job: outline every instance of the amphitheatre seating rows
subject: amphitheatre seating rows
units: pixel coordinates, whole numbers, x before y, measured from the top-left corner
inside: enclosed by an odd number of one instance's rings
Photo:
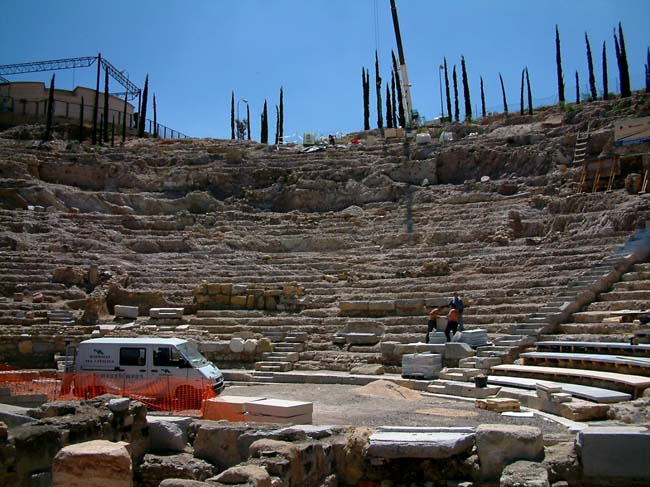
[[[633,357],[621,355],[602,355],[590,353],[560,352],[527,352],[519,355],[523,360],[524,365],[537,365],[564,366],[597,370],[613,371],[641,375],[650,376],[650,359],[642,357]]]
[[[537,352],[567,352],[622,355],[634,357],[650,357],[650,345],[633,345],[628,343],[612,342],[565,341],[540,341],[536,343]]]
[[[498,375],[512,375],[524,377],[554,380],[559,379],[563,382],[571,382],[591,386],[608,388],[631,394],[635,398],[640,396],[644,389],[650,387],[650,377],[611,372],[572,368],[504,364],[491,367],[491,374]]]

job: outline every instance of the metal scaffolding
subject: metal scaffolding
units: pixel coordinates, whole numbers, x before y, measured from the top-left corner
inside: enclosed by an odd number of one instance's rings
[[[93,65],[100,56],[91,56],[89,57],[81,57],[23,63],[4,65],[0,65],[0,82],[8,82],[2,75],[10,75],[34,72],[51,71],[89,67]],[[126,89],[126,93],[123,92],[116,95],[124,96],[126,94],[130,100],[137,98],[141,95],[141,89],[134,84],[120,71],[104,58],[101,58],[101,65],[113,79]]]

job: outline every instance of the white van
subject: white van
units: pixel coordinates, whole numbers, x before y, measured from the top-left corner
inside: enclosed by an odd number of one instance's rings
[[[224,387],[223,376],[217,367],[200,353],[195,343],[184,339],[173,338],[140,337],[136,338],[102,338],[86,340],[66,351],[66,372],[69,378],[66,385],[75,396],[87,398],[106,393],[125,395],[138,399],[154,407],[158,403],[172,404],[166,401],[179,400],[193,406],[200,405],[200,400],[220,393]]]

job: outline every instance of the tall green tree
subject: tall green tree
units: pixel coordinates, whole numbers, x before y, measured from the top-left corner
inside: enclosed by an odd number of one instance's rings
[[[621,88],[621,94],[622,92],[622,76],[621,53],[617,35],[616,33],[616,29],[614,29],[615,52],[617,64],[617,66],[619,74],[619,84]]]
[[[602,51],[602,65],[603,87],[603,99],[608,101],[608,79],[607,64],[606,47],[606,43],[604,40]]]
[[[251,134],[250,115],[250,109],[248,103],[246,104],[247,110],[247,133],[248,133],[247,137],[250,142],[251,139]]]
[[[267,100],[265,99],[262,113],[261,118],[261,125],[260,138],[262,144],[268,144],[268,119]]]
[[[450,91],[450,87],[447,62],[445,56],[444,61],[445,86],[445,87],[448,118],[451,123],[452,119],[452,111]]]
[[[398,122],[400,127],[405,127],[406,121],[404,109],[403,94],[400,73],[398,66],[396,57],[394,51],[391,51],[393,70],[393,74],[394,74],[397,92],[397,97],[398,107],[397,111],[398,117]]]
[[[364,130],[370,130],[370,84],[369,73],[367,69],[363,68],[362,69],[363,96],[364,114]]]
[[[589,83],[591,95],[592,100],[597,100],[597,95],[596,84],[594,70],[592,55],[590,44],[587,33],[585,31],[585,38],[587,59],[588,63]]]
[[[399,127],[399,122],[397,116],[396,90],[395,76],[395,72],[391,70],[391,95],[392,115],[393,125],[395,128]]]
[[[645,89],[646,93],[650,93],[650,48],[647,48],[647,61],[645,67]]]
[[[142,94],[142,100],[141,113],[139,114],[139,118],[138,137],[144,137],[146,120],[147,105],[148,91],[148,75],[147,73],[145,80],[144,86]]]
[[[154,138],[158,138],[159,136],[157,120],[157,110],[156,97],[154,92],[153,97],[153,125],[154,123],[153,136]]]
[[[563,78],[561,58],[560,39],[559,30],[557,24],[555,29],[556,35],[555,39],[556,47],[556,63],[557,77],[558,89],[559,103],[561,104],[565,103],[564,83]]]
[[[386,124],[387,128],[393,128],[392,110],[391,97],[390,90],[388,82],[386,84]]]
[[[575,72],[576,92],[576,104],[579,104],[580,102],[580,93],[579,78],[579,74],[577,70]]]
[[[618,25],[619,34],[620,56],[620,63],[619,67],[620,71],[621,87],[621,97],[627,97],[631,96],[631,89],[629,71],[628,63],[625,44],[622,26],[620,21]]]
[[[280,96],[279,110],[278,119],[278,125],[279,133],[278,138],[280,144],[284,143],[284,101],[283,88],[281,85]]]
[[[231,110],[230,114],[231,132],[231,140],[235,140],[235,102],[234,89],[231,93]]]
[[[122,144],[126,143],[125,142],[126,136],[126,127],[127,111],[128,89],[126,93],[125,93],[123,109],[122,122]]]
[[[454,117],[455,121],[459,122],[459,108],[458,83],[457,76],[456,67],[454,64],[452,77],[453,81],[454,99]]]
[[[109,74],[107,69],[105,69],[104,86],[104,99],[103,122],[104,131],[103,135],[103,139],[105,143],[109,143],[109,123],[108,125],[109,117]]]
[[[52,128],[54,105],[54,94],[55,74],[53,74],[50,83],[48,97],[46,123],[46,128],[44,136],[44,140],[47,141],[51,139],[52,132]]]
[[[484,86],[482,76],[480,78],[481,104],[482,112],[482,117],[486,117],[486,107],[485,103]]]
[[[528,69],[526,66],[525,70],[526,76],[527,91],[528,105],[528,111],[529,115],[533,115],[533,104],[531,87]]]
[[[97,144],[98,113],[99,95],[100,82],[101,64],[101,53],[98,53],[97,62],[96,86],[93,112],[93,121],[92,142],[93,146]]]
[[[520,115],[524,116],[524,95],[525,75],[525,70],[523,69],[522,68],[521,77],[520,99]]]
[[[499,73],[499,76],[502,93],[504,109],[504,112],[507,116],[508,112],[508,108],[506,94],[505,88],[503,80],[501,73]]]
[[[79,127],[79,143],[83,142],[84,136],[84,108],[85,110],[84,103],[84,98],[82,95],[81,100],[80,110]]]
[[[468,79],[466,68],[466,63],[464,58],[461,54],[461,63],[462,79],[464,96],[465,114],[465,119],[469,121],[472,119],[472,114],[470,94]]]
[[[380,75],[379,66],[378,53],[376,49],[375,54],[375,77],[377,109],[377,127],[382,130],[383,126],[383,117],[382,110],[383,112],[382,99],[382,95],[381,91],[382,85],[382,80]]]
[[[279,145],[280,141],[280,124],[279,109],[278,105],[275,106],[276,110],[276,124],[275,145]]]

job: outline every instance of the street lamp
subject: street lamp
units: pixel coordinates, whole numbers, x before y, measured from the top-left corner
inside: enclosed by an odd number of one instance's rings
[[[238,140],[242,140],[245,139],[245,134],[246,126],[240,119],[239,112],[239,108],[240,102],[244,102],[248,108],[248,100],[245,98],[241,98],[243,99],[238,100],[237,105],[237,124],[236,122],[238,135]]]
[[[444,118],[443,100],[442,91],[441,75],[441,71],[444,69],[443,65],[439,65],[439,81],[440,99],[441,119]]]

